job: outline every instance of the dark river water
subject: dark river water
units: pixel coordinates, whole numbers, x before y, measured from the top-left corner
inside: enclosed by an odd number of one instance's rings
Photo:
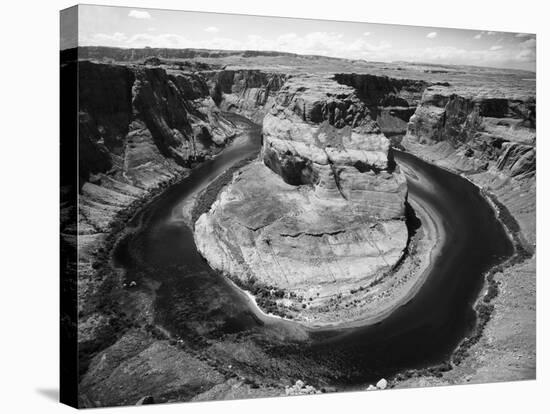
[[[244,294],[224,278],[212,270],[197,251],[191,230],[178,217],[180,205],[233,164],[258,153],[260,145],[260,128],[235,115],[234,120],[248,126],[248,131],[214,159],[203,163],[181,182],[168,189],[144,208],[129,224],[130,232],[117,246],[114,253],[115,262],[126,271],[127,280],[136,280],[139,287],[145,284],[157,286],[155,302],[155,317],[158,324],[199,351],[209,352],[212,344],[236,344],[245,357],[215,356],[220,363],[231,363],[246,372],[273,378],[283,377],[308,379],[314,383],[345,385],[360,384],[410,368],[426,367],[446,360],[475,324],[475,313],[471,307],[483,285],[485,272],[513,254],[513,246],[491,208],[474,185],[464,179],[406,153],[396,152],[396,160],[407,173],[410,199],[427,207],[437,215],[444,232],[439,251],[422,286],[414,297],[376,324],[354,328],[308,329],[294,322],[262,317]]]

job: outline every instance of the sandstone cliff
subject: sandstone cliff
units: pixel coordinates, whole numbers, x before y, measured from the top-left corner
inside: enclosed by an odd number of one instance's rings
[[[423,91],[432,84],[423,80],[390,78],[386,76],[380,76],[368,74],[344,73],[334,74],[334,79],[338,82],[345,85],[351,86],[356,89],[358,95],[368,107],[373,117],[377,122],[384,134],[389,137],[393,135],[403,135],[407,129],[407,123],[414,112],[422,96]]]
[[[266,111],[271,107],[274,98],[286,79],[287,75],[276,73],[265,72],[260,70],[250,69],[233,69],[209,72],[203,72],[203,76],[208,79],[211,97],[218,106],[223,110],[236,112],[246,117],[259,124],[261,124]]]
[[[454,362],[461,364],[438,379],[433,378],[406,381],[402,386],[484,382],[497,380],[508,381],[534,378],[536,362],[535,353],[536,333],[536,261],[535,256],[536,236],[536,109],[534,93],[525,95],[517,92],[512,82],[507,88],[486,89],[433,87],[426,90],[414,115],[410,121],[403,145],[407,150],[426,160],[463,175],[482,188],[495,205],[501,219],[505,223],[515,242],[516,254],[509,263],[496,269],[492,283],[497,296],[485,309],[491,317],[484,327],[478,342],[456,357]]]
[[[95,349],[109,344],[117,338],[117,327],[125,322],[117,307],[118,299],[112,298],[121,293],[122,283],[115,274],[103,271],[99,267],[101,261],[109,257],[116,233],[141,203],[187,173],[191,167],[205,158],[218,153],[237,131],[237,127],[225,117],[210,98],[210,91],[204,79],[196,74],[177,70],[167,70],[149,65],[126,65],[104,64],[82,61],[71,65],[78,64],[79,82],[79,172],[78,227],[71,223],[61,231],[67,234],[78,233],[78,275],[79,347],[82,354],[81,365],[85,370],[87,357]]]
[[[407,133],[402,142],[406,149],[441,166],[464,174],[496,196],[508,209],[518,222],[522,230],[521,234],[531,251],[535,242],[535,222],[534,217],[535,203],[536,137],[536,106],[534,97],[498,92],[480,94],[475,91],[466,89],[459,90],[447,87],[437,86],[426,90],[416,111],[410,120]]]
[[[79,143],[81,207],[80,232],[105,231],[113,215],[145,192],[179,175],[194,163],[220,150],[224,144],[235,132],[235,127],[225,119],[209,98],[207,84],[196,75],[175,72],[167,73],[164,69],[141,66],[127,66],[98,64],[85,61],[79,62],[80,96],[79,118],[80,122]]]
[[[288,79],[280,89],[263,121],[262,161],[251,164],[235,175],[233,181],[220,195],[208,213],[201,216],[195,226],[195,238],[198,248],[212,266],[244,285],[259,283],[276,290],[282,289],[278,302],[278,312],[295,318],[317,322],[328,322],[341,297],[387,274],[402,256],[408,237],[404,216],[407,189],[405,178],[393,160],[389,143],[370,114],[368,107],[357,95],[354,88],[340,84],[329,77],[301,75]]]

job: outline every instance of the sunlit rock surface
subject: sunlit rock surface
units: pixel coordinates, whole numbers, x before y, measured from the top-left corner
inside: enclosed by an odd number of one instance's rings
[[[415,113],[410,119],[407,134],[401,143],[408,151],[448,169],[465,174],[472,180],[496,196],[507,208],[517,221],[521,229],[521,235],[532,250],[535,242],[535,217],[536,129],[536,103],[534,95],[520,95],[504,90],[482,91],[466,88],[451,88],[438,86],[427,89]]]

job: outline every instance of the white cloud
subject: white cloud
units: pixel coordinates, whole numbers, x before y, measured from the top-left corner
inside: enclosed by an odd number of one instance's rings
[[[212,26],[208,26],[210,27],[207,27],[203,30],[209,33],[217,33],[221,30],[219,28]]]
[[[148,28],[147,29],[148,32],[153,32],[157,30],[155,27],[150,27]]]
[[[484,36],[493,36],[497,34],[497,32],[491,31],[482,31],[473,37],[474,39],[478,40],[482,38]]]
[[[371,32],[364,32],[363,35],[366,36],[370,36],[371,34]]]
[[[130,17],[138,19],[151,19],[151,14],[150,16],[149,12],[140,10],[131,10],[128,15]]]
[[[499,45],[495,45],[491,47],[490,48],[491,51],[495,51],[499,50],[503,48],[503,46]]]
[[[520,47],[525,48],[535,48],[536,46],[536,42],[535,38],[531,38],[529,39],[524,41],[520,43]]]
[[[426,37],[430,39],[433,39],[437,37],[437,32],[431,32],[427,34]]]
[[[514,36],[517,38],[524,38],[531,37],[532,35],[528,33],[518,33]]]
[[[523,62],[534,62],[536,59],[536,53],[534,49],[523,49],[515,56],[516,60]]]

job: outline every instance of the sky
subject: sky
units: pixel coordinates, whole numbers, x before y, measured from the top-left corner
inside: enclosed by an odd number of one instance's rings
[[[179,11],[167,10],[81,5],[79,9],[78,46],[106,46],[130,48],[152,47],[173,48],[197,48],[235,50],[267,50],[384,62],[401,61],[442,64],[472,65],[531,70],[535,72],[536,42],[534,34],[412,26],[299,19]]]

